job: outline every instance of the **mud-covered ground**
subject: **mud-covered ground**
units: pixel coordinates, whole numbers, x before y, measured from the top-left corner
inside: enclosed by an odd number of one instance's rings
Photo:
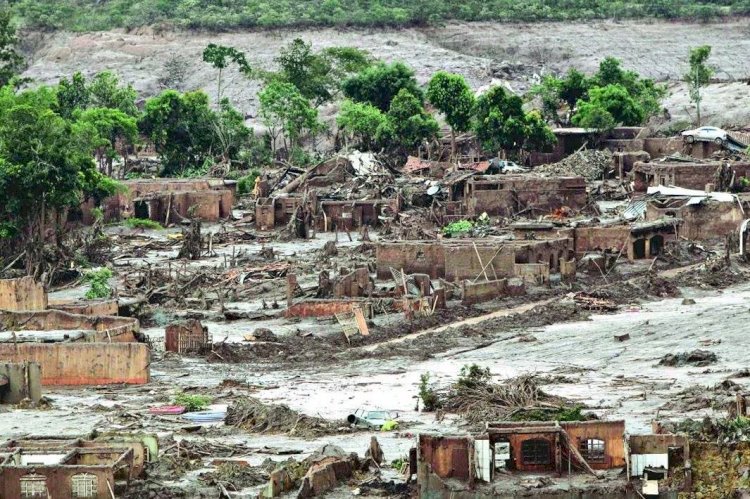
[[[745,283],[718,290],[709,279],[706,288],[680,288],[681,297],[626,304],[617,313],[601,315],[580,310],[572,301],[546,298],[415,332],[377,344],[349,347],[342,345],[340,354],[324,361],[301,359],[294,363],[261,361],[211,362],[202,357],[182,357],[157,351],[151,367],[152,383],[144,386],[44,389],[52,407],[46,410],[14,408],[0,417],[0,435],[9,437],[27,434],[79,435],[95,430],[143,430],[199,442],[240,443],[254,450],[240,457],[257,466],[267,458],[280,461],[288,459],[279,450],[300,458],[327,442],[338,445],[348,452],[363,453],[372,435],[377,435],[388,461],[405,456],[414,443],[414,435],[423,431],[464,432],[460,419],[450,415],[439,423],[433,414],[416,411],[419,377],[427,372],[439,386],[452,383],[463,365],[474,364],[490,369],[497,381],[532,372],[545,382],[544,390],[583,404],[604,419],[625,419],[628,433],[649,432],[651,420],[722,414],[728,394],[723,391],[713,398],[714,388],[728,380],[747,389],[746,326],[750,313],[750,285]],[[244,397],[255,397],[272,404],[286,404],[304,414],[325,418],[341,429],[327,435],[303,439],[282,434],[255,434],[222,425],[197,430],[188,422],[178,417],[158,417],[148,414],[147,408],[171,402],[175,392],[209,394],[218,409]],[[344,418],[356,408],[380,408],[398,412],[403,427],[391,433],[345,430]],[[662,357],[700,349],[716,354],[716,361],[704,366],[663,366]],[[206,467],[193,470],[167,485],[199,490],[198,476]],[[673,279],[696,286],[705,281],[694,270]],[[631,339],[620,343],[614,337],[628,333]],[[258,491],[258,486],[245,490],[248,497]],[[428,353],[420,359],[413,352],[421,349]],[[397,478],[396,472],[386,471],[385,478]],[[351,493],[346,485],[339,493]],[[158,346],[159,333],[152,333]]]
[[[750,63],[742,55],[750,46],[747,19],[708,24],[674,22],[614,21],[522,24],[481,23],[449,23],[437,28],[392,30],[372,29],[351,29],[281,30],[226,33],[174,32],[156,33],[146,28],[128,33],[117,31],[90,33],[31,33],[25,38],[31,65],[24,75],[40,83],[54,83],[78,70],[88,75],[104,70],[116,71],[146,98],[159,92],[158,80],[163,74],[166,61],[178,54],[184,60],[187,70],[182,90],[204,89],[213,97],[216,93],[217,72],[202,61],[201,54],[207,43],[230,45],[246,52],[250,65],[271,70],[280,49],[296,37],[311,42],[316,49],[333,46],[353,46],[364,49],[386,61],[401,60],[413,67],[420,82],[425,83],[435,71],[445,70],[462,74],[476,90],[493,83],[504,84],[518,92],[525,91],[544,74],[563,72],[575,67],[590,73],[595,71],[599,61],[608,55],[622,60],[625,67],[660,81],[679,81],[686,70],[689,48],[706,44],[713,46],[710,63],[716,69],[715,78],[722,83],[707,90],[704,100],[704,119],[715,125],[746,124],[749,116],[750,91],[743,81],[750,76]],[[254,117],[257,111],[258,81],[250,81],[228,68],[224,76],[225,94],[245,113]],[[675,123],[689,118],[692,111],[684,84],[670,85],[670,96],[664,103]]]

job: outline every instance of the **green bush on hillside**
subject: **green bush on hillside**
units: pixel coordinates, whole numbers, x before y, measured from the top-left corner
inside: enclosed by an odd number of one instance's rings
[[[15,3],[16,14],[25,27],[46,30],[96,31],[117,28],[131,29],[146,25],[195,29],[226,30],[238,28],[328,26],[408,26],[432,24],[447,20],[520,22],[541,21],[563,21],[583,19],[607,19],[644,18],[712,20],[722,16],[750,14],[750,3],[746,0],[724,0],[720,2],[701,0],[527,0],[522,2],[517,0],[423,0],[417,1],[379,0],[364,2],[357,0],[327,0],[323,3],[300,0],[236,0],[228,3],[203,0],[110,0],[103,2],[92,0],[21,0]]]

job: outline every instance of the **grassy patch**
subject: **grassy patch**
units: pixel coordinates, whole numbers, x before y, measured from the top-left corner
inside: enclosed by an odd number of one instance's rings
[[[163,226],[157,222],[149,219],[133,218],[129,218],[124,221],[126,226],[132,229],[143,229],[162,230]]]
[[[177,405],[184,406],[187,412],[194,412],[204,410],[210,404],[212,400],[210,397],[203,395],[192,395],[181,392],[175,396],[174,403]]]

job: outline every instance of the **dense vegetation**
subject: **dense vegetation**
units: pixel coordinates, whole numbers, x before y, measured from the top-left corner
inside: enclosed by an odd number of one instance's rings
[[[447,20],[477,21],[481,20],[530,22],[551,20],[648,18],[708,20],[723,16],[750,14],[750,0],[409,0],[325,0],[317,1],[295,0],[42,0],[15,0],[17,14],[26,27],[38,29],[64,29],[78,31],[102,30],[160,24],[180,28],[222,30],[241,28],[298,26],[400,26],[432,24]]]

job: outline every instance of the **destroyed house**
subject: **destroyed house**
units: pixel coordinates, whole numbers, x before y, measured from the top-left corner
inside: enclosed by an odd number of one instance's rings
[[[679,235],[690,240],[704,240],[717,237],[723,237],[736,231],[742,222],[746,218],[743,207],[736,195],[724,192],[713,192],[707,193],[703,191],[669,187],[660,186],[648,188],[648,194],[645,207],[645,221],[653,221],[670,217],[681,220]]]
[[[152,220],[165,225],[193,217],[209,222],[213,222],[231,217],[236,189],[236,181],[219,179],[140,179],[122,182],[127,190],[103,200],[104,222],[117,221],[132,217]],[[93,222],[92,210],[94,206],[92,200],[82,207],[82,222],[89,223]]]
[[[586,206],[588,202],[587,187],[584,177],[543,177],[532,175],[478,175],[471,178],[466,182],[463,197],[466,213],[473,217],[485,213],[492,216],[513,217],[522,214],[533,216],[540,214],[546,214],[563,207],[578,210]]]
[[[646,435],[630,435],[627,440],[628,468],[629,479],[640,480],[641,484],[639,492],[645,496],[655,497],[668,489],[674,491],[692,491],[692,472],[690,462],[690,447],[688,438],[684,435],[664,434],[648,434]]]
[[[682,221],[677,218],[667,217],[653,220],[605,226],[583,226],[574,228],[574,236],[576,257],[580,258],[590,252],[604,252],[612,254],[626,256],[629,261],[652,258],[662,254],[667,244],[674,242],[678,239],[680,225]]]
[[[383,217],[391,217],[400,210],[399,198],[387,199],[347,200],[321,199],[312,194],[307,206],[310,213],[307,222],[313,225],[316,230],[325,232],[337,230],[347,231],[366,226],[379,226]],[[256,203],[256,226],[261,230],[270,230],[275,227],[284,226],[290,223],[294,216],[302,216],[297,210],[303,206],[303,197],[298,195],[288,195],[269,198],[259,198]]]
[[[625,426],[623,421],[548,422],[509,422],[489,423],[485,431],[478,435],[470,436],[449,436],[422,434],[418,438],[417,473],[422,497],[463,489],[472,489],[477,493],[476,497],[497,497],[497,490],[482,488],[492,484],[511,480],[513,475],[528,473],[545,475],[553,479],[574,474],[585,474],[596,475],[599,470],[618,470],[626,467],[626,451],[624,439]]]
[[[377,278],[385,280],[391,278],[391,268],[410,274],[425,274],[434,279],[441,278],[454,282],[466,279],[475,280],[479,275],[488,280],[514,277],[535,278],[535,280],[544,281],[549,278],[549,274],[559,272],[563,263],[573,259],[573,241],[569,238],[558,238],[533,241],[492,238],[482,239],[462,239],[435,241],[398,241],[377,243],[376,250]]]
[[[436,161],[421,159],[410,155],[402,169],[403,173],[415,176],[426,176],[436,178],[443,178],[446,174],[456,171],[470,171],[482,173],[488,171],[491,167],[491,162],[486,160],[482,161],[470,160],[451,162]]]
[[[638,162],[633,165],[633,172],[634,188],[636,192],[647,192],[648,187],[671,186],[703,191],[708,190],[734,190],[741,186],[741,178],[750,176],[750,163],[740,162],[664,162]]]
[[[148,450],[144,443],[134,439],[123,441],[87,441],[79,439],[30,439],[8,442],[0,447],[0,497],[15,498],[26,498],[49,497],[57,499],[78,498],[110,499],[124,492],[130,480],[140,475],[148,456]]]

